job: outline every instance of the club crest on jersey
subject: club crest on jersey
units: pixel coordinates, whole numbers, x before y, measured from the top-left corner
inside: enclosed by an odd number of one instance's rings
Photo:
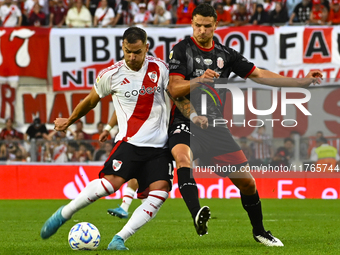
[[[118,171],[120,169],[123,162],[119,160],[114,159],[112,162],[112,166],[114,171]]]
[[[198,58],[195,58],[196,61],[199,65],[201,61],[200,58],[196,57]]]
[[[204,61],[203,61],[205,65],[210,65],[214,62],[210,59],[204,59]]]
[[[148,75],[151,81],[155,83],[157,82],[157,72],[155,71],[151,71],[153,72],[149,72]]]
[[[217,59],[217,64],[218,68],[222,69],[224,66],[224,62],[223,58],[219,57]]]

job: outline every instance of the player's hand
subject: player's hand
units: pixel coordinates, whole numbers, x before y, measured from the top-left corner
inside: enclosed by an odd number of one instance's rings
[[[202,78],[208,78],[212,79],[215,78],[219,78],[220,75],[216,72],[210,69],[207,69],[201,77]]]
[[[107,141],[108,135],[109,135],[109,131],[105,130],[100,134],[99,139],[100,142],[104,142]]]
[[[63,131],[67,130],[68,126],[67,124],[68,122],[68,118],[56,118],[55,122],[54,120],[55,128],[53,128],[57,131]]]
[[[208,121],[207,117],[203,116],[195,116],[194,118],[193,116],[192,122],[196,125],[203,129],[207,129],[208,127]]]
[[[312,70],[314,71],[310,71],[306,76],[306,78],[312,78],[313,80],[313,85],[320,84],[321,84],[321,82],[323,75],[321,71],[319,70]]]

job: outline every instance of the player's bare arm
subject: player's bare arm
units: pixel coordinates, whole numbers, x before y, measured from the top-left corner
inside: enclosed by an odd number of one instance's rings
[[[173,98],[167,89],[166,91],[171,100],[172,100],[183,115],[185,117],[189,119],[196,125],[202,128],[202,129],[206,129],[208,126],[208,119],[204,116],[198,116],[196,111],[195,109],[189,100],[185,97],[179,97],[175,99]]]
[[[95,90],[94,86],[91,91],[85,98],[85,99],[80,102],[76,107],[69,118],[57,118],[54,122],[55,126],[55,130],[60,131],[68,130],[66,129],[77,120],[87,114],[90,110],[94,108],[100,100],[100,98]]]
[[[276,73],[266,70],[258,68],[255,68],[255,69],[248,77],[255,82],[258,83],[275,87],[307,87],[312,84],[320,84],[321,82],[322,74],[320,70],[311,71],[304,77],[306,78],[295,78],[285,77]]]
[[[174,98],[181,97],[188,95],[192,90],[202,85],[202,83],[212,83],[214,78],[218,78],[219,74],[214,71],[210,69],[207,69],[202,76],[196,78],[191,80],[185,80],[183,76],[177,75],[171,75],[169,80],[169,84],[168,88],[170,93]]]
[[[116,112],[114,112],[111,117],[107,125],[107,126],[111,128],[117,125],[118,125],[117,117]],[[99,140],[100,142],[104,142],[106,141],[108,136],[110,133],[110,132],[105,126],[105,128],[101,134],[100,133]]]

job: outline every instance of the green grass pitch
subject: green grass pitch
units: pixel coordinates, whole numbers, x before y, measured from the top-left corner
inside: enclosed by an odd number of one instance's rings
[[[69,200],[0,200],[0,220],[1,224],[0,237],[0,254],[42,254],[46,255],[53,254],[159,254],[163,255],[170,254],[191,254],[299,254],[303,255],[320,254],[340,254],[340,208],[338,200],[276,200],[262,199],[265,229],[269,230],[284,243],[286,247],[266,247],[254,241],[251,232],[250,222],[238,199],[202,199],[200,204],[211,206],[212,218],[209,223],[209,234],[201,237],[197,236],[189,213],[182,199],[169,199],[163,206],[156,217],[141,229],[125,243],[130,251],[107,251],[106,247],[114,235],[122,228],[126,221],[106,214],[106,209],[116,207],[120,200],[100,200],[75,214],[72,219],[64,224],[55,235],[45,241],[40,238],[40,229],[45,221],[59,206],[66,204]],[[87,220],[97,226],[101,234],[101,242],[98,249],[94,251],[72,251],[68,244],[67,238],[69,230],[75,223]],[[140,201],[134,200],[130,209],[131,212],[139,205]]]

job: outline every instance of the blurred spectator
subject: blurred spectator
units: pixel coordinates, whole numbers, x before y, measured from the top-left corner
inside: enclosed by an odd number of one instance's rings
[[[112,8],[108,6],[108,4],[107,0],[101,0],[100,5],[96,10],[95,12],[94,19],[94,26],[105,27],[110,26],[114,24],[114,20],[115,16],[114,12]]]
[[[25,162],[26,160],[26,152],[24,148],[18,143],[10,143],[8,146],[8,160],[11,161],[16,161]]]
[[[240,147],[244,154],[248,160],[251,160],[253,155],[251,147],[247,144],[247,138],[245,137],[241,137],[240,140]]]
[[[139,3],[138,8],[139,6],[139,12],[135,14],[133,24],[139,24],[145,26],[153,22],[153,17],[151,13],[151,12],[146,9],[146,4],[144,3]]]
[[[275,10],[271,11],[269,17],[269,22],[272,23],[285,23],[289,20],[287,11],[285,7],[282,7],[282,3],[280,2],[276,2],[275,6]]]
[[[297,4],[297,1],[299,0],[286,0],[285,2],[281,2],[283,7],[285,7],[287,10],[288,16],[289,18],[292,14]]]
[[[5,143],[0,143],[0,161],[6,161],[8,158],[8,154],[7,147]]]
[[[46,17],[45,13],[42,12],[41,9],[40,5],[37,3],[35,3],[32,10],[29,15],[28,22],[29,26],[35,26],[37,27],[44,26],[46,21]]]
[[[245,6],[247,12],[251,15],[253,15],[256,9],[257,0],[236,0],[236,5],[237,3],[238,7],[241,5]]]
[[[65,23],[67,13],[67,9],[64,5],[64,4],[63,0],[57,0],[57,2],[51,7],[50,8],[50,21],[49,25],[52,26],[62,27]]]
[[[131,25],[133,22],[134,16],[138,13],[139,9],[136,3],[132,1],[130,1],[122,0],[118,6],[117,9],[117,15],[113,25]]]
[[[194,3],[190,2],[190,0],[183,0],[183,3],[178,7],[177,12],[177,19],[176,24],[183,24],[190,25],[191,23],[192,15],[193,11],[195,8],[196,7]]]
[[[340,4],[340,0],[333,0],[332,3],[331,8],[329,14],[328,21],[328,25],[336,25],[340,24]]]
[[[153,15],[155,15],[156,11],[156,7],[159,6],[163,8],[165,11],[166,9],[166,5],[164,1],[160,0],[150,0],[147,5],[147,10]]]
[[[284,145],[278,148],[275,154],[272,159],[271,165],[274,166],[288,166],[291,162],[292,157],[293,159],[294,153],[294,140],[289,137],[284,139]]]
[[[90,12],[92,17],[96,16],[95,15],[96,10],[101,7],[101,3],[100,2],[102,1],[98,0],[86,0],[85,2],[85,6]]]
[[[76,153],[79,148],[79,144],[78,146],[77,142],[73,141],[69,141],[67,147],[67,156],[69,161],[72,162],[76,162],[78,161]]]
[[[84,143],[80,143],[79,148],[79,150],[75,152],[75,156],[77,160],[77,161],[81,162],[85,162],[93,160],[92,152],[88,149],[88,145]]]
[[[67,140],[65,131],[60,133],[65,134],[65,135],[58,136],[55,141],[52,148],[53,152],[52,153],[52,158],[53,162],[66,162],[68,161],[67,150],[67,144],[66,140]],[[64,136],[66,137],[63,137]]]
[[[236,13],[235,11],[232,17],[232,21],[235,26],[242,26],[249,23],[250,15],[250,14],[247,10],[244,4],[239,4]]]
[[[106,161],[108,158],[112,150],[113,146],[111,141],[106,141],[104,144],[103,148],[96,151],[94,157],[94,161]]]
[[[95,148],[93,149],[98,149],[102,146],[100,146],[99,137],[102,132],[103,132],[104,128],[104,124],[102,122],[98,122],[100,123],[97,123],[97,132],[94,134],[93,134],[91,138],[92,142],[91,145]],[[107,138],[109,140],[111,140],[112,139],[110,133]]]
[[[311,12],[312,12],[312,2],[311,4],[310,0],[301,0],[303,1],[296,5],[292,14],[291,15],[289,20],[289,24],[292,25],[294,21],[295,22],[300,23],[305,23],[309,20]]]
[[[80,120],[79,120],[74,124],[76,125],[76,129],[74,131],[72,135],[75,133],[78,136],[73,138],[76,140],[81,140],[79,139],[83,140],[86,139],[84,140],[89,140],[91,139],[91,135],[90,135],[83,131],[83,122]],[[81,136],[79,135],[80,133],[81,135]]]
[[[216,3],[215,6],[216,11],[217,15],[218,26],[226,26],[230,24],[231,22],[231,17],[230,12],[223,9],[223,4],[221,3]]]
[[[45,125],[46,124],[42,124],[40,118],[35,118],[33,122],[28,128],[24,136],[24,139],[27,140],[29,136],[29,140],[36,139],[40,139],[45,138],[43,139],[48,139],[48,134],[49,134]]]
[[[324,137],[324,135],[322,131],[317,131],[315,135],[315,137],[310,137],[309,142],[308,153],[308,157],[310,157],[312,151],[316,146],[316,140],[322,137]]]
[[[13,121],[11,118],[7,118],[6,121],[6,127],[3,128],[0,134],[0,140],[12,140],[13,138],[21,140],[23,139],[23,134],[19,132],[15,129],[13,127]]]
[[[82,0],[76,0],[74,7],[68,10],[66,18],[66,25],[70,27],[90,27],[92,24],[92,17],[89,11],[83,4]]]
[[[22,20],[22,14],[20,10],[16,5],[12,3],[12,0],[4,0],[4,4],[2,5],[1,5],[0,9],[1,25],[4,27],[17,27],[21,26]]]
[[[309,20],[309,24],[312,24],[325,25],[328,19],[328,12],[327,8],[323,5],[321,4],[321,0],[313,0],[313,5]]]
[[[266,23],[268,23],[269,19],[268,13],[265,11],[262,4],[258,4],[257,3],[255,12],[252,16],[249,22],[254,25],[258,25]]]
[[[224,7],[224,10],[228,11],[232,16],[233,14],[237,9],[237,4],[235,4],[235,0],[223,0],[222,3],[224,5],[223,9]]]
[[[269,135],[265,134],[265,126],[264,125],[260,127],[259,127],[254,135],[248,137],[249,140],[253,142],[252,145],[253,150],[254,154],[254,158],[257,163],[256,164],[262,163],[266,163],[272,158],[273,154],[273,150],[272,145],[271,138]]]
[[[310,160],[314,162],[315,162],[316,166],[315,167],[317,170],[317,167],[321,167],[321,172],[327,171],[327,170],[332,172],[335,168],[337,164],[340,164],[340,157],[336,148],[332,146],[327,143],[327,139],[323,137],[321,137],[316,140],[316,146],[317,147],[312,150]]]
[[[283,4],[279,1],[265,0],[264,0],[263,7],[263,8],[268,14],[272,11],[275,10],[275,3],[279,3]]]
[[[156,15],[155,13],[153,24],[156,25],[167,25],[171,24],[172,19],[172,15],[171,12],[166,10],[162,7],[161,6],[157,6],[156,9]]]

